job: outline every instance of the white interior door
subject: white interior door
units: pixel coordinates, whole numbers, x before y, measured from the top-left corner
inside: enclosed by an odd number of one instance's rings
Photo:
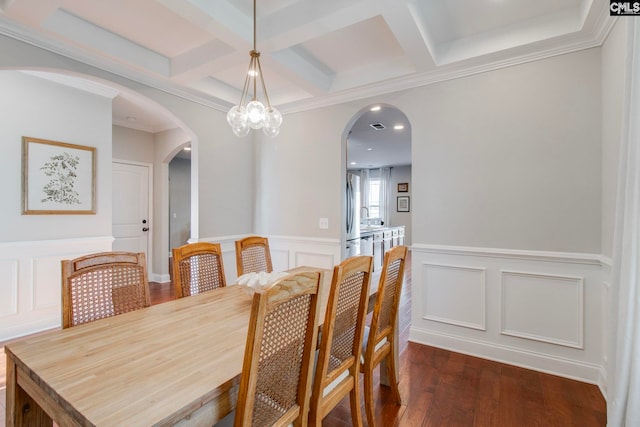
[[[112,189],[113,193],[112,202],[112,231],[115,239],[113,243],[113,251],[145,252],[149,269],[151,255],[148,253],[150,236],[150,183],[151,165],[125,163],[113,161],[112,166]]]

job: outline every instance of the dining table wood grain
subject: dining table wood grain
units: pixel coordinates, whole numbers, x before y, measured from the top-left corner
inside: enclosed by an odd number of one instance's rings
[[[59,426],[128,426],[211,425],[229,413],[235,406],[241,373],[252,298],[251,290],[244,286],[231,285],[205,293],[178,299],[138,310],[66,329],[53,331],[17,341],[4,346],[7,357],[6,426],[51,426],[54,419]],[[297,267],[288,272],[322,271],[320,298],[326,300],[333,271],[311,267]],[[320,323],[325,317],[321,308],[318,312]]]
[[[213,291],[172,301],[101,320],[29,338],[6,346],[7,360],[7,425],[51,425],[51,417],[60,425],[99,426],[163,426],[184,423],[190,425],[209,425],[232,410],[242,365],[252,296],[242,286],[229,286]]]

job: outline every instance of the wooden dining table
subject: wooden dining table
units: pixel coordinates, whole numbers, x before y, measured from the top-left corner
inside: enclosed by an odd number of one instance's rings
[[[242,366],[252,298],[250,290],[243,286],[232,285],[205,293],[171,301],[112,317],[23,339],[5,346],[7,364],[6,399],[6,426],[52,426],[52,419],[60,426],[164,426],[172,425],[210,426],[235,408]],[[319,315],[322,322],[332,276],[331,271],[307,267],[300,267],[289,271],[322,271]]]

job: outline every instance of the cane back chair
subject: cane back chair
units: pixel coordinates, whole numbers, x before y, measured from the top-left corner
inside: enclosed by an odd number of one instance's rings
[[[372,315],[370,327],[366,328],[365,332],[364,355],[361,367],[364,377],[365,410],[368,423],[370,427],[375,427],[373,391],[373,369],[386,358],[387,373],[392,397],[398,405],[402,403],[398,385],[396,356],[398,352],[397,345],[397,324],[398,310],[403,282],[407,250],[407,246],[396,246],[386,252],[384,257],[383,268],[378,286],[375,304]]]
[[[362,426],[360,403],[359,368],[368,301],[372,260],[372,256],[357,256],[346,259],[339,266],[335,266],[321,336],[310,405],[310,426],[322,426],[322,420],[345,396],[349,395],[352,422],[353,426]]]
[[[259,291],[254,294],[234,423],[236,427],[257,426],[306,426],[308,419],[308,404],[312,378],[313,356],[316,346],[318,317],[316,313],[320,280],[320,272],[305,272],[288,276],[275,283],[272,287]]]
[[[66,328],[150,306],[150,298],[147,277],[146,258],[144,253],[120,252],[100,252],[69,260],[61,260],[62,296],[62,327]]]
[[[185,245],[172,249],[172,265],[173,271],[174,293],[176,298],[180,298],[197,294],[226,286],[221,247],[218,243],[199,242]]]
[[[255,272],[264,272],[271,273],[273,270],[269,246],[268,238],[257,236],[250,236],[235,242],[237,272],[238,276],[248,273]]]

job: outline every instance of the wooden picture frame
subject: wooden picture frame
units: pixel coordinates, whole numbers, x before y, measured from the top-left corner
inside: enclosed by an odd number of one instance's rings
[[[22,177],[23,215],[77,214],[96,214],[95,190],[96,186],[96,148],[23,136],[22,167]]]
[[[398,183],[397,186],[397,191],[400,192],[408,192],[408,183]]]
[[[398,196],[397,199],[397,212],[410,212],[410,200],[409,196]]]

